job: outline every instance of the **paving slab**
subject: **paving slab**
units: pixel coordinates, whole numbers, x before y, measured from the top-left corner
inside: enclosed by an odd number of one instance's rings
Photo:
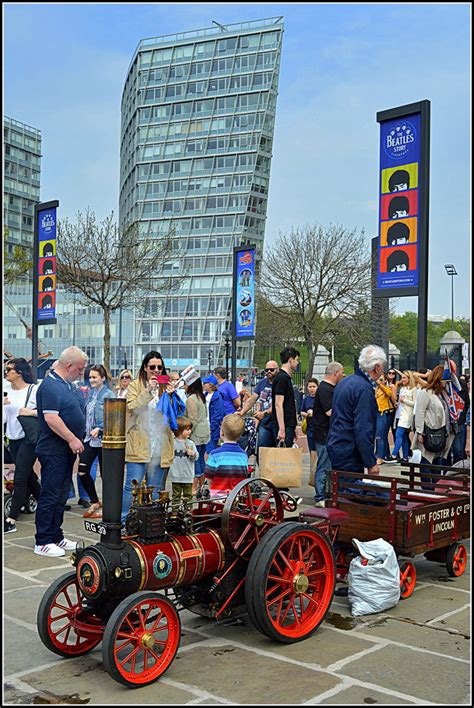
[[[103,666],[101,651],[95,650],[84,657],[58,661],[58,665],[54,665],[40,672],[32,672],[22,677],[22,681],[26,682],[37,691],[41,692],[45,691],[53,695],[59,696],[77,694],[82,700],[86,699],[90,702],[93,693],[93,705],[142,705],[146,704],[157,705],[184,704],[195,698],[197,694],[169,684],[163,681],[157,682],[148,686],[133,690],[119,684],[108,675]],[[93,678],[93,686],[90,685]]]
[[[464,593],[450,592],[448,587],[444,586],[438,587],[421,587],[414,592],[410,598],[400,601],[395,607],[390,609],[390,616],[414,620],[418,622],[425,622],[430,621],[449,612],[460,609],[469,601]]]
[[[470,608],[466,608],[458,612],[437,622],[430,625],[431,627],[443,629],[451,629],[456,630],[469,638],[471,635],[472,624],[471,617],[471,612]]]
[[[392,695],[377,691],[370,688],[366,688],[355,685],[347,689],[341,691],[332,696],[328,696],[324,698],[321,704],[356,705],[376,704],[383,705],[392,705],[400,701]],[[415,704],[415,701],[404,699],[402,704]]]
[[[37,633],[10,620],[4,616],[3,620],[4,636],[8,636],[8,642],[4,642],[3,659],[3,670],[4,676],[8,676],[29,668],[33,670],[36,667],[52,663],[56,661],[61,663],[62,659],[48,650],[39,639]]]
[[[470,642],[466,637],[445,631],[445,627],[438,625],[422,626],[410,622],[386,616],[374,621],[358,631],[368,638],[376,637],[397,642],[411,646],[438,652],[453,657],[468,660],[470,659]]]
[[[402,692],[410,696],[440,704],[452,705],[469,703],[470,695],[470,668],[468,664],[463,664],[448,658],[424,653],[422,662],[418,651],[393,645],[357,659],[343,667],[339,672],[366,682],[374,683],[380,687]]]
[[[315,664],[324,668],[335,662],[373,646],[373,642],[361,638],[341,635],[338,642],[333,636],[329,627],[324,623],[317,629],[315,633],[304,641],[291,644],[283,644],[265,636],[252,627],[250,620],[246,620],[246,624],[224,626],[216,624],[208,629],[209,634],[227,639],[230,643],[235,642],[268,652],[278,656],[284,656],[304,663]]]
[[[174,662],[166,675],[170,678],[188,676],[192,685],[219,697],[241,704],[285,704],[302,703],[321,693],[333,688],[339,683],[339,679],[329,674],[264,656],[228,645],[213,648],[198,646],[183,654],[178,662]]]

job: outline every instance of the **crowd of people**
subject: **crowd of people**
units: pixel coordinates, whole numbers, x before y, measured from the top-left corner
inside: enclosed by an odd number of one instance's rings
[[[18,517],[29,493],[37,499],[35,554],[59,558],[77,545],[63,536],[62,527],[64,511],[74,491],[73,472],[77,471],[78,503],[85,508],[83,518],[101,519],[102,507],[95,484],[96,469],[101,467],[104,400],[112,397],[125,398],[127,410],[125,461],[125,478],[122,502],[122,524],[131,508],[133,486],[146,480],[156,499],[170,478],[173,505],[190,502],[193,497],[223,495],[249,474],[249,458],[264,447],[293,446],[298,440],[298,425],[302,421],[307,437],[316,506],[326,505],[330,470],[378,474],[381,465],[415,458],[421,465],[450,465],[470,457],[470,377],[457,378],[454,364],[436,366],[433,370],[401,371],[388,366],[385,351],[373,344],[361,350],[357,372],[345,377],[343,364],[330,362],[321,381],[310,377],[303,396],[292,382],[301,353],[291,346],[280,352],[280,362],[267,361],[262,377],[251,394],[238,380],[236,386],[228,380],[223,366],[205,377],[182,378],[178,372],[169,372],[159,350],[146,353],[135,378],[128,368],[121,371],[114,386],[103,364],[87,366],[88,356],[74,345],[64,350],[40,385],[34,383],[31,368],[24,358],[12,358],[5,363],[4,376],[10,387],[4,398],[4,421],[9,453],[15,466],[13,498],[8,517],[4,518],[4,533],[15,533]],[[433,432],[442,432],[442,447],[433,448]],[[448,380],[459,394],[454,406],[447,388]],[[41,481],[35,473],[39,462]]]

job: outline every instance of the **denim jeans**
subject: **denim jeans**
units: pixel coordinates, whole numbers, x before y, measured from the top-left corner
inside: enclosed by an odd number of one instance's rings
[[[308,448],[309,452],[313,452],[316,451],[316,444],[314,440],[314,433],[312,429],[307,429],[307,440]]]
[[[376,458],[385,459],[389,457],[390,453],[388,439],[388,434],[390,427],[390,415],[386,412],[384,413],[378,413],[376,428]]]
[[[326,445],[315,442],[315,449],[318,455],[318,458],[315,476],[315,494],[314,498],[316,502],[324,500],[326,497],[325,487],[326,489],[326,480],[328,475],[332,469],[332,465],[327,450]]]
[[[164,490],[168,472],[168,468],[163,468],[153,460],[148,463],[142,463],[126,462],[126,476],[122,499],[122,509],[121,520],[123,524],[130,509],[132,498],[132,480],[136,480],[140,485],[146,475],[146,482],[148,486],[153,486],[154,490],[152,496],[153,500],[157,498],[160,490]]]
[[[453,458],[453,464],[459,461],[466,459],[465,448],[467,436],[466,425],[461,423],[460,428],[455,437],[452,444],[451,451]]]
[[[61,542],[64,537],[61,527],[63,522],[64,508],[69,494],[72,478],[72,472],[76,456],[72,453],[63,455],[38,455],[41,466],[41,491],[36,512],[35,522],[36,526],[36,545],[42,545]]]
[[[257,429],[257,460],[258,458],[258,451],[260,447],[276,447],[276,442],[275,437],[272,426],[266,428],[261,422]]]
[[[204,475],[205,467],[205,457],[204,457],[206,450],[206,444],[202,444],[200,445],[196,445],[197,450],[199,454],[199,458],[195,462],[195,477],[201,477]]]
[[[397,426],[396,430],[395,445],[392,454],[393,457],[396,457],[401,447],[402,449],[403,459],[408,459],[409,455],[410,444],[409,435],[409,429]]]
[[[434,471],[425,467],[421,466],[422,463],[436,465],[441,466],[447,462],[441,457],[435,457],[431,464],[426,458],[422,457],[420,467],[420,472],[428,474],[431,473],[432,477],[427,477],[421,478],[421,488],[425,490],[429,490],[434,492],[434,488],[430,487],[429,483],[436,484],[440,477],[440,473]]]
[[[285,426],[285,438],[284,442],[286,447],[289,448],[293,447],[295,437],[296,427],[291,427]],[[274,423],[273,431],[275,439],[275,444],[278,444],[278,432],[279,428],[278,423]]]

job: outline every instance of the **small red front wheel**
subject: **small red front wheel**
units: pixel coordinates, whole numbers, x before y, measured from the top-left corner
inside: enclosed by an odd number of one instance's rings
[[[412,595],[416,584],[416,569],[413,563],[406,561],[399,561],[400,571],[400,595],[401,599],[407,599]]]
[[[455,577],[461,576],[465,571],[467,563],[467,552],[466,547],[462,544],[452,544],[447,548],[446,561],[446,567],[450,576]]]
[[[105,629],[102,646],[104,666],[112,678],[128,687],[137,687],[149,685],[155,681],[168,669],[175,657],[179,645],[181,628],[178,612],[172,602],[159,593],[147,592],[138,592],[128,597],[119,604],[110,617]]]

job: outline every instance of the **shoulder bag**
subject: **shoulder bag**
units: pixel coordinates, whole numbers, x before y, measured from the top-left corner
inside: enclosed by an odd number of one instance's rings
[[[446,425],[442,426],[441,428],[435,429],[431,428],[425,424],[423,434],[424,438],[423,443],[426,450],[435,453],[441,453],[445,448],[448,435]]]
[[[17,419],[25,433],[25,438],[28,443],[35,447],[39,436],[39,424],[37,416],[22,415],[18,415]],[[26,408],[33,386],[33,384],[29,387],[24,407]]]

